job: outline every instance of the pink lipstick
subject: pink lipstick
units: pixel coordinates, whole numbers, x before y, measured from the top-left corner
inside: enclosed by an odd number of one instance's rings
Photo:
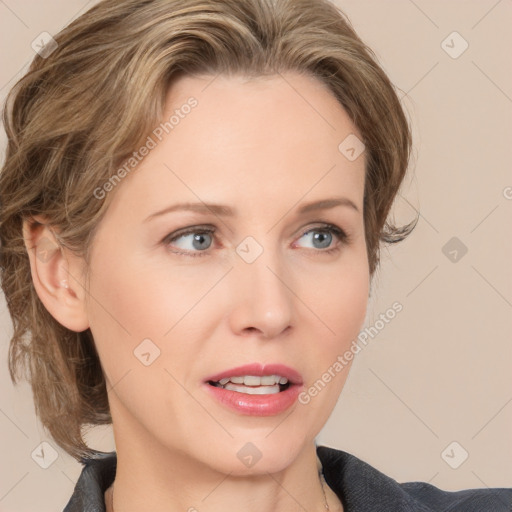
[[[265,416],[277,415],[288,409],[297,399],[303,384],[302,378],[299,372],[285,365],[279,364],[268,364],[252,363],[223,371],[205,379],[204,385],[207,392],[222,404],[231,409],[244,415]]]

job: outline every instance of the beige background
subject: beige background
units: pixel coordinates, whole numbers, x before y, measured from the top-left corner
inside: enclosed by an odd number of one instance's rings
[[[385,252],[371,300],[366,325],[371,325],[397,300],[404,308],[358,355],[337,407],[317,441],[354,453],[398,481],[423,480],[448,490],[472,487],[512,486],[512,310],[511,234],[512,208],[511,144],[512,138],[512,31],[512,0],[478,0],[341,0],[337,3],[344,9],[361,37],[372,47],[400,93],[413,122],[415,141],[414,172],[396,206],[397,221],[411,220],[415,208],[421,211],[421,219],[411,239]],[[11,322],[0,295],[0,511],[60,511],[68,501],[81,467],[49,438],[35,418],[29,385],[13,387],[8,376],[6,361]],[[94,3],[83,0],[0,0],[2,64],[0,68],[0,100],[34,57],[31,43],[43,30],[54,34]],[[43,440],[55,446],[59,458],[47,469],[40,468],[30,455]],[[470,44],[467,50],[455,60],[445,52],[441,43],[455,30]],[[114,450],[110,427],[90,432],[90,444],[99,449]],[[441,249],[455,236],[469,251],[453,263]],[[462,48],[463,40],[450,36],[445,43],[454,52]],[[459,461],[464,449],[470,456],[455,470],[446,463]],[[460,444],[446,457],[441,456],[453,440]],[[6,138],[2,129],[0,144],[3,159]]]

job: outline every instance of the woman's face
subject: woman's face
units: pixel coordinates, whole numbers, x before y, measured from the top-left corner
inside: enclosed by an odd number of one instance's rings
[[[107,381],[118,451],[178,457],[233,474],[273,472],[285,468],[313,441],[330,414],[347,377],[348,367],[334,373],[332,368],[358,334],[366,313],[369,279],[363,219],[364,155],[348,160],[338,147],[350,134],[360,135],[344,110],[320,81],[292,73],[248,81],[238,77],[182,77],[172,85],[162,123],[174,116],[165,129],[156,127],[145,150],[138,151],[139,164],[115,187],[113,200],[95,235],[91,254],[87,315]],[[254,375],[255,369],[230,370],[247,364],[286,366],[263,370],[263,374],[289,375],[292,384],[285,392],[265,378],[259,395],[243,393],[212,386],[207,380],[227,371],[228,376]],[[306,393],[320,379],[323,383],[316,394]],[[245,455],[258,462],[248,465]],[[187,210],[177,205],[195,204]]]

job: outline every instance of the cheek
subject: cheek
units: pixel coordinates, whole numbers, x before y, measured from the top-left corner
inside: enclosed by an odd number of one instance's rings
[[[339,273],[330,272],[330,279],[315,280],[308,278],[308,286],[316,292],[310,294],[311,309],[316,313],[317,318],[310,323],[311,330],[303,347],[304,354],[303,361],[308,370],[304,390],[299,397],[300,413],[302,420],[311,425],[311,431],[316,433],[322,428],[335,406],[346,381],[354,358],[345,359],[344,355],[358,335],[365,318],[368,298],[369,282],[367,267],[363,263],[339,268]],[[323,284],[320,291],[320,286],[313,286],[314,282],[318,285]],[[315,343],[309,342],[316,339]]]
[[[325,294],[324,301],[318,311],[318,316],[322,318],[324,325],[318,325],[316,339],[320,339],[321,350],[314,350],[309,361],[314,362],[315,369],[312,375],[313,379],[318,379],[328,371],[334,372],[336,376],[329,385],[330,392],[325,394],[332,396],[332,400],[336,401],[350,369],[351,363],[344,362],[342,370],[334,368],[338,358],[348,351],[358,335],[365,318],[367,307],[367,288],[365,279],[356,279],[352,273],[351,279],[341,279],[330,287],[329,293]],[[327,396],[323,398],[328,400]]]
[[[182,343],[184,337],[191,334],[183,331],[187,326],[187,314],[205,292],[206,283],[200,280],[198,285],[194,280],[186,279],[178,269],[141,261],[136,258],[116,258],[111,251],[108,257],[97,259],[94,266],[95,272],[91,275],[89,312],[90,326],[109,388],[114,388],[113,407],[127,407],[133,414],[148,417],[161,408],[171,409],[179,396],[180,388],[168,371],[179,380],[183,380],[182,369],[190,368],[192,358],[197,351],[191,347],[193,343]]]
[[[341,349],[343,345],[350,342],[358,333],[365,318],[368,300],[369,288],[369,278],[367,260],[363,249],[354,255],[329,268],[325,268],[321,273],[301,277],[304,303],[308,305],[317,318],[317,332],[322,334],[324,348]]]
[[[99,257],[95,263],[90,289],[90,315],[95,323],[105,326],[112,325],[134,338],[154,336],[162,337],[186,311],[186,306],[199,296],[201,289],[200,283],[186,279],[180,269],[137,258],[116,257],[111,252],[109,257]]]
[[[206,325],[211,316],[206,307],[209,302],[202,300],[222,274],[222,268],[215,272],[184,266],[171,265],[163,258],[150,260],[136,254],[128,258],[115,253],[115,247],[107,247],[91,266],[94,270],[91,275],[88,311],[91,328],[101,360],[112,380],[135,363],[140,364],[135,358],[139,347],[153,346],[143,341],[149,339],[158,348],[153,348],[156,354],[160,350],[158,363],[181,361],[194,352],[192,331],[199,328],[200,322],[190,323],[198,314]],[[187,343],[172,343],[173,339],[182,340],[186,335]]]
[[[365,318],[368,300],[369,286],[369,279],[365,269],[359,271],[355,270],[345,274],[345,278],[340,279],[339,283],[332,291],[332,302],[338,306],[331,313],[334,317],[334,330],[343,341],[347,341],[347,336],[351,341],[357,334]]]

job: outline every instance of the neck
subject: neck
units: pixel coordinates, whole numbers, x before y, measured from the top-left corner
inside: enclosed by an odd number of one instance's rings
[[[159,452],[157,458],[154,451],[133,449],[133,443],[130,450],[118,448],[117,468],[115,481],[105,494],[106,512],[134,512],[142,509],[167,512],[180,511],[196,512],[202,510],[217,512],[243,507],[246,512],[291,512],[307,510],[311,512],[342,512],[343,508],[336,495],[323,480],[321,464],[316,454],[316,446],[311,442],[288,467],[278,472],[236,476],[215,471],[187,458],[179,452]]]

